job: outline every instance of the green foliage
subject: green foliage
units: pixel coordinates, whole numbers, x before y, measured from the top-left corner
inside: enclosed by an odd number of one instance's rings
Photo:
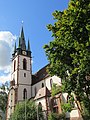
[[[65,114],[64,113],[60,114],[55,113],[51,113],[50,115],[49,113],[48,120],[65,120]]]
[[[2,120],[2,116],[0,116],[0,120]]]
[[[53,96],[53,97],[59,93],[61,92],[61,87],[58,85],[54,83],[53,84],[51,91],[51,96]]]
[[[85,120],[90,119],[90,114],[88,109],[89,109],[88,105],[89,107],[89,103],[87,97],[85,98],[84,96],[84,100],[81,102],[82,110],[82,115],[84,119]],[[85,109],[85,107],[86,107],[86,108]]]
[[[42,106],[38,105],[38,116],[40,120],[44,120],[44,116],[42,112]]]
[[[63,112],[67,113],[65,112],[71,112],[72,108],[71,104],[69,103],[64,103],[62,106]]]
[[[17,104],[15,110],[10,119],[10,120],[14,119],[15,120],[25,120],[25,104],[26,104],[26,116],[27,120],[32,119],[30,120],[35,120],[37,117],[36,107],[34,102],[32,101],[27,101]],[[25,102],[26,102],[26,103],[25,103]]]
[[[14,113],[12,114],[10,120],[14,119],[15,120],[25,120],[25,103],[26,105],[26,120],[33,120],[37,119],[37,111],[37,106],[36,106],[34,101],[30,100],[31,101],[25,101],[20,103],[16,105]],[[40,112],[42,111],[38,111],[38,113],[40,113],[40,114],[39,115],[40,119],[41,118],[43,117],[42,112],[41,114]]]
[[[0,108],[3,112],[5,114],[6,113],[6,109],[8,97],[9,84],[6,82],[6,83],[1,85],[0,88]]]
[[[49,73],[52,75],[56,75],[62,78],[63,83],[61,84],[63,85],[62,90],[69,93],[73,92],[78,96],[80,97],[80,101],[86,100],[85,99],[86,97],[88,102],[86,105],[84,101],[83,103],[86,109],[87,107],[87,110],[90,114],[90,77],[87,80],[87,76],[90,76],[90,18],[90,0],[70,0],[69,4],[67,9],[61,12],[62,11],[55,11],[53,14],[55,21],[54,25],[49,24],[47,27],[49,31],[52,31],[52,35],[54,40],[47,45],[44,46],[44,48],[46,52],[46,54],[50,63],[49,69]]]
[[[62,103],[61,107],[62,105],[62,109],[64,113],[69,112],[71,112],[74,107],[74,97],[71,95],[68,96],[69,100],[68,98],[67,103]]]

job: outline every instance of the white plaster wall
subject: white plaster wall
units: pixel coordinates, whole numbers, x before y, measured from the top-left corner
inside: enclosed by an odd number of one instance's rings
[[[50,79],[52,79],[52,77],[49,77],[45,79],[45,84],[48,89],[51,90]]]
[[[18,61],[18,56],[16,56],[14,60],[12,62],[12,67],[11,71],[13,74],[14,70],[14,62],[16,59],[16,69],[17,71]]]
[[[38,106],[39,102],[41,102],[42,106],[42,110],[46,110],[46,102],[45,98],[40,98],[42,99],[39,99],[35,101]]]
[[[79,117],[79,113],[77,109],[75,110],[70,111],[72,112],[67,112],[66,114],[66,118],[77,117]]]
[[[61,85],[61,78],[60,78],[56,76],[51,76],[53,77],[49,77],[45,79],[47,88],[50,90],[51,90],[50,79],[52,79],[52,84],[55,83],[59,85]]]
[[[62,93],[62,98],[64,103],[68,102],[67,101],[67,99],[68,93]]]
[[[15,80],[15,84],[17,84],[17,71],[15,71],[11,76],[11,81],[14,80]]]
[[[77,105],[74,101],[75,105],[75,109],[70,112],[67,112],[66,115],[67,118],[72,117],[79,117],[79,113],[78,110]],[[68,93],[63,93],[62,96],[64,104],[65,103],[67,102],[67,97]],[[75,97],[75,96],[74,95],[74,97]]]
[[[79,114],[77,108],[76,110],[72,110],[70,113],[70,117],[79,117]]]
[[[61,85],[61,78],[58,77],[54,75],[55,76],[52,76],[53,83],[55,83],[59,85]]]
[[[44,87],[45,86],[50,90],[51,90],[50,79],[52,79],[52,83],[57,83],[55,84],[61,85],[61,79],[56,76],[52,76],[54,77],[50,77],[46,78],[43,80],[37,83],[32,86],[32,97],[36,96],[35,95],[35,86],[37,90],[38,93],[38,90],[42,88],[42,83],[44,83]]]
[[[45,80],[43,80],[39,82],[32,86],[32,97],[36,96],[35,95],[35,86],[37,91],[38,93],[38,90],[42,88],[42,84],[43,82],[45,87]]]
[[[7,114],[7,118],[10,118],[10,116],[13,112],[14,111],[15,101],[14,102],[15,98],[15,93],[14,89],[11,89],[9,94],[8,101],[8,108],[7,108],[8,110]]]

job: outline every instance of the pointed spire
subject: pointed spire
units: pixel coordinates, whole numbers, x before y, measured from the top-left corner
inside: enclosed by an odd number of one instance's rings
[[[24,32],[23,27],[22,25],[21,34],[21,38],[25,39],[24,36]]]
[[[16,52],[16,41],[14,47],[14,52]]]
[[[23,49],[21,50],[26,50],[26,46],[24,34],[23,26],[22,25],[21,33],[19,39],[19,48]]]
[[[20,39],[20,38],[19,36],[18,48],[21,48]]]
[[[28,38],[28,51],[30,51],[30,43]]]

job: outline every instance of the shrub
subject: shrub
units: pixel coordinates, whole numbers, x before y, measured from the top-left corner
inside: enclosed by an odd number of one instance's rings
[[[61,114],[53,113],[53,111],[50,115],[49,113],[48,120],[65,120],[65,114],[63,113]]]

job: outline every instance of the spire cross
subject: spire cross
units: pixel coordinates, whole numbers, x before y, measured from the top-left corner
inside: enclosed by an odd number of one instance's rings
[[[22,23],[23,26],[24,21],[22,20],[21,24]]]

